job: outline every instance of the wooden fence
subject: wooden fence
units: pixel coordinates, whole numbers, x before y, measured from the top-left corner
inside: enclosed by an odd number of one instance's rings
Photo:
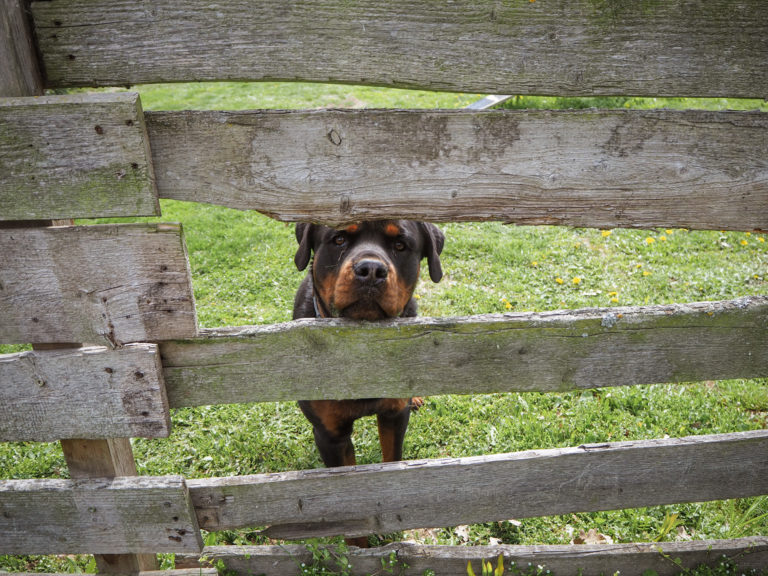
[[[282,220],[340,224],[368,218],[416,218],[434,221],[480,220],[596,227],[685,227],[693,229],[768,230],[768,114],[748,112],[654,111],[425,111],[143,112],[137,94],[42,95],[42,89],[193,80],[302,80],[514,94],[764,97],[768,94],[768,11],[763,0],[637,2],[578,0],[431,3],[324,0],[247,2],[88,0],[0,0],[0,343],[33,343],[33,351],[0,356],[0,440],[61,441],[72,479],[0,481],[0,554],[95,553],[100,572],[130,573],[157,569],[156,552],[205,555],[242,574],[288,574],[310,553],[301,546],[204,548],[199,531],[266,525],[275,538],[357,533],[768,494],[768,431],[589,445],[563,449],[187,481],[180,477],[138,477],[128,437],[167,437],[172,407],[236,402],[520,391],[560,391],[591,387],[768,376],[768,297],[721,302],[397,321],[363,325],[341,320],[305,320],[271,326],[198,330],[182,228],[176,225],[124,224],[74,226],[70,218],[158,215],[160,197],[259,210]],[[444,547],[398,544],[349,554],[356,573],[375,572],[392,553],[408,566],[406,573],[466,574],[466,561],[497,557],[544,566],[558,574],[674,572],[670,556],[689,566],[737,554],[743,567],[768,566],[768,537],[653,545]],[[352,372],[354,356],[375,365],[376,383],[337,376]],[[339,388],[318,390],[309,376],[332,372]]]

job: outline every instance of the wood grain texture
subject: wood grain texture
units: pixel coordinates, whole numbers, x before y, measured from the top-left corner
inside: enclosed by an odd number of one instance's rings
[[[0,553],[13,554],[49,554],[72,553],[117,554],[121,553],[198,552],[202,551],[202,540],[190,502],[189,495],[183,477],[128,477],[75,480],[9,480],[0,482]]]
[[[589,0],[553,0],[546,2],[479,2],[463,0],[447,4],[405,0],[385,3],[367,0],[351,4],[344,0],[309,0],[287,4],[282,0],[257,2],[242,0],[213,4],[204,0],[187,0],[170,3],[153,0],[138,4],[130,0],[59,0],[33,3],[36,31],[50,86],[127,85],[137,83],[213,80],[301,80],[499,94],[547,94],[570,95],[617,94],[637,95],[763,97],[768,93],[768,20],[762,0],[679,0],[649,3],[623,2],[602,3]]]
[[[157,200],[148,141],[138,94],[89,94],[0,99],[0,220],[25,220],[159,215],[159,205]]]
[[[5,260],[0,272],[0,343],[81,342],[114,346],[127,343],[193,336],[196,332],[196,320],[188,262],[180,226],[172,224],[116,224],[102,225],[0,230],[0,252]]]
[[[152,570],[140,570],[140,575],[138,574],[135,576],[217,576],[218,572],[215,568],[205,568],[199,567],[194,569],[183,569],[161,570],[154,569]],[[15,572],[15,576],[55,576],[51,573],[39,573]],[[56,576],[64,576],[60,573],[55,575]]]
[[[161,343],[161,352],[170,405],[174,407],[259,401],[390,397],[523,391],[559,391],[606,386],[768,376],[768,298],[756,297],[723,302],[495,315],[438,319],[426,318],[369,323],[340,320],[301,320],[278,325],[201,331],[199,339]],[[360,366],[371,378],[360,378]]]
[[[554,574],[561,575],[601,576],[618,572],[623,576],[643,576],[648,570],[659,576],[676,576],[684,569],[691,569],[700,565],[717,566],[724,556],[735,559],[742,569],[761,569],[768,564],[768,537],[752,537],[733,540],[596,545],[478,546],[429,546],[407,543],[398,543],[370,549],[352,549],[344,553],[352,567],[350,574],[355,575],[377,574],[393,553],[399,564],[395,572],[401,576],[422,576],[428,569],[441,576],[467,576],[467,563],[471,561],[475,574],[481,574],[480,560],[491,561],[495,567],[498,556],[503,555],[505,568],[509,571],[513,564],[524,571],[529,565],[540,566]],[[256,574],[275,576],[293,573],[297,564],[303,562],[309,565],[313,560],[313,554],[304,546],[283,544],[271,546],[211,546],[204,549],[203,556],[214,563],[223,562],[226,569],[240,576]],[[679,560],[679,566],[671,562],[670,557]]]
[[[69,439],[61,440],[61,447],[72,479],[103,478],[114,478],[118,476],[137,476],[137,471],[130,439],[126,438],[94,439]],[[156,554],[117,554],[111,553],[93,555],[100,574],[132,574],[144,570],[157,570],[159,566]]]
[[[12,97],[38,95],[43,93],[43,81],[40,71],[33,38],[27,16],[27,3],[23,0],[0,0],[0,97]]]
[[[26,352],[0,356],[0,428],[0,441],[51,441],[67,438],[89,439],[127,437],[168,437],[170,430],[170,420],[158,349],[155,344],[134,344],[115,350],[99,347],[89,347],[71,350]]]
[[[501,221],[517,223],[607,228],[683,227],[693,229],[768,230],[768,114],[751,112],[595,110],[569,111],[452,111],[332,110],[328,111],[196,112],[159,112],[146,114],[160,196],[261,211],[282,220],[323,222],[335,226],[368,219],[399,218],[433,221]]]
[[[398,531],[411,528],[447,526],[519,518],[751,496],[768,493],[768,431],[759,431],[672,439],[626,442],[453,459],[425,460],[225,478],[190,480],[188,484],[201,529],[216,530],[268,525],[267,536],[288,539],[341,534],[351,536]]]

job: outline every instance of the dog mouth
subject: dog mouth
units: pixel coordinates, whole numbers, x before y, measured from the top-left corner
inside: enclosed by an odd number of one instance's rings
[[[373,321],[399,317],[402,312],[404,305],[402,291],[398,285],[389,285],[383,284],[375,286],[367,285],[337,285],[332,298],[332,306],[334,315],[349,319]]]
[[[395,317],[399,316],[399,311],[386,311],[379,299],[380,294],[375,294],[369,293],[363,295],[357,300],[348,304],[343,309],[337,310],[339,317],[360,320],[372,321]]]

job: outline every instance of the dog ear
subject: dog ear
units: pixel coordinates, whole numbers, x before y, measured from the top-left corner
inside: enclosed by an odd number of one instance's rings
[[[419,222],[425,242],[422,256],[427,258],[429,272],[431,280],[436,283],[441,280],[443,274],[439,256],[443,249],[445,238],[444,234],[438,227],[430,223]]]
[[[295,232],[297,240],[299,244],[294,260],[296,267],[301,271],[305,269],[309,263],[313,247],[312,238],[313,225],[305,223],[296,224]]]

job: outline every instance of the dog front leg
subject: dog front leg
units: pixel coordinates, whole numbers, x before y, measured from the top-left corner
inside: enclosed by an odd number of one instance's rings
[[[379,437],[382,453],[382,460],[385,462],[392,462],[402,460],[403,454],[403,444],[406,431],[409,421],[411,409],[409,405],[406,408],[393,414],[387,413],[377,415]]]

